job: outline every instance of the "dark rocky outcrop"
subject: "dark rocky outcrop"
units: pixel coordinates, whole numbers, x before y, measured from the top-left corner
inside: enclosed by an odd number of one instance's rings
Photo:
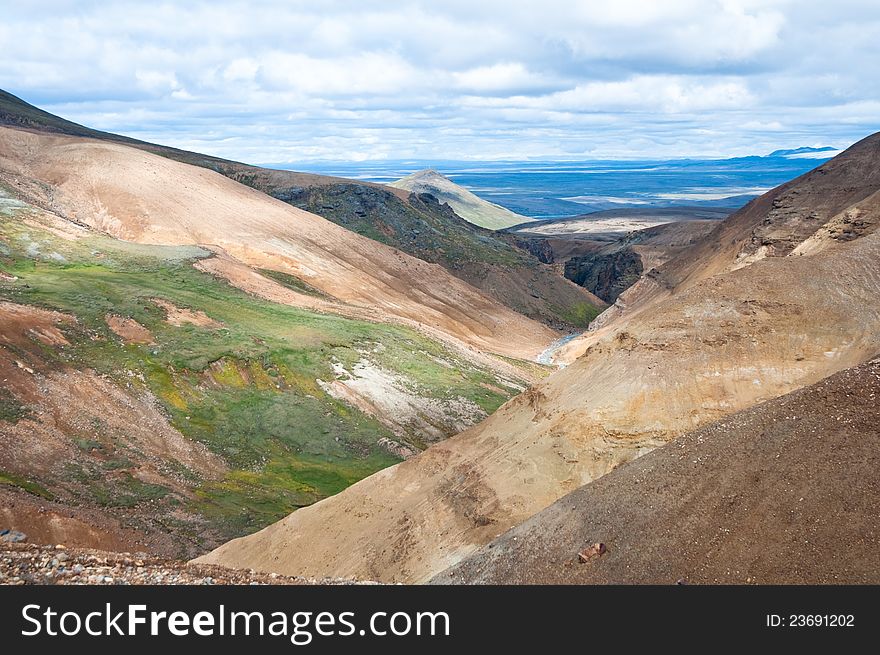
[[[619,295],[638,280],[643,271],[643,266],[640,256],[628,247],[618,251],[606,254],[596,254],[571,258],[565,264],[565,277],[586,288],[606,302],[613,303]]]
[[[517,247],[527,251],[543,263],[547,264],[551,264],[555,262],[555,257],[553,249],[548,240],[544,239],[526,238],[515,238],[514,243]]]

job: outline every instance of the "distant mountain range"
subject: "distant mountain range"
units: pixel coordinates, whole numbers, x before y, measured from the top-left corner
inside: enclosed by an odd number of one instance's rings
[[[771,152],[768,157],[800,158],[813,159],[818,159],[831,157],[841,152],[839,149],[828,146],[822,147],[801,147],[793,149],[782,149]]]
[[[777,156],[752,156],[718,159],[538,161],[507,161],[469,162],[465,161],[329,163],[316,164],[308,170],[385,184],[397,184],[396,180],[426,176],[423,169],[431,169],[447,180],[490,203],[531,219],[570,217],[589,212],[625,208],[648,207],[659,208],[679,206],[738,208],[771,188],[806,172],[823,160],[837,154],[829,150]],[[468,211],[460,206],[456,212]]]

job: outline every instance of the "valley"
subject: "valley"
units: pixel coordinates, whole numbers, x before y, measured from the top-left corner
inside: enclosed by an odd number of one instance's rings
[[[874,134],[807,174],[762,196],[717,225],[695,243],[638,280],[581,335],[563,346],[552,358],[567,365],[500,408],[485,421],[407,461],[364,480],[333,497],[299,511],[252,536],[230,542],[198,561],[309,575],[318,571],[390,582],[424,582],[462,560],[570,492],[655,449],[736,412],[815,383],[842,370],[868,362],[880,349],[880,276],[877,269],[878,253],[876,194],[880,184],[880,136]]]
[[[101,132],[58,118],[3,92],[0,108],[0,528],[26,533],[31,542],[148,555],[176,575],[282,576],[284,581],[355,580],[388,583],[568,583],[873,582],[877,524],[873,403],[880,346],[879,138],[876,134],[737,209],[715,202],[606,210],[541,221],[496,205],[434,170],[420,171],[391,184],[264,168]],[[822,575],[785,566],[786,551],[825,562]],[[853,546],[845,558],[800,545],[828,542],[838,534]],[[45,554],[23,546],[9,559],[23,570]],[[851,474],[857,501],[847,504],[840,492]],[[797,504],[809,521],[784,519],[784,508]],[[774,540],[765,538],[771,518],[785,525]],[[845,529],[826,519],[845,514]]]

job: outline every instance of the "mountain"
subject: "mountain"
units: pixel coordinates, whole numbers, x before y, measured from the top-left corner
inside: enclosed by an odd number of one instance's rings
[[[773,157],[798,158],[820,158],[833,156],[831,153],[836,153],[838,149],[828,146],[823,147],[802,147],[791,149],[782,149],[771,152],[768,156]]]
[[[880,360],[876,359],[694,431],[574,491],[433,580],[442,584],[720,584],[876,584],[880,578],[877,549],[880,544],[880,461]],[[595,543],[605,544],[606,553],[580,562],[577,553]]]
[[[513,310],[556,329],[568,330],[585,327],[606,305],[601,299],[565,279],[562,273],[544,264],[536,257],[518,248],[514,237],[478,227],[462,219],[446,204],[442,204],[431,194],[404,194],[404,198],[395,196],[390,189],[353,182],[336,181],[332,183],[306,183],[290,187],[261,184],[258,188],[283,201],[321,216],[357,233],[399,249],[422,260],[441,265],[448,271]]]
[[[299,172],[267,169],[145,142],[91,129],[53,115],[0,90],[0,124],[47,132],[86,137],[125,144],[177,161],[209,169],[294,206],[327,219],[349,230],[398,249],[424,261],[443,266],[448,272],[513,310],[556,329],[583,328],[605,307],[605,303],[587,291],[568,282],[562,276],[516,248],[509,237],[494,234],[466,222],[448,208],[426,197],[372,183]]]
[[[532,360],[555,335],[549,330],[504,307],[442,269],[355,234],[313,214],[292,207],[215,173],[119,144],[0,128],[0,163],[5,181],[23,198],[62,217],[83,224],[120,239],[147,244],[180,245],[204,244],[249,266],[276,270],[294,277],[324,293],[332,300],[320,303],[323,308],[346,313],[348,305],[360,314],[425,326],[480,349]],[[305,299],[303,303],[314,308],[315,300]]]
[[[459,216],[480,227],[496,230],[527,222],[529,218],[515,213],[505,208],[480,198],[468,190],[458,185],[435,170],[427,169],[413,173],[390,184],[394,188],[403,189],[412,193],[433,195],[442,203],[447,203]]]
[[[87,130],[6,97],[0,98],[0,347],[0,491],[3,527],[16,527],[49,542],[190,557],[238,535],[250,533],[476,423],[547,370],[533,361],[559,333],[510,309],[438,266],[361,236],[229,178],[249,171],[272,179],[276,173]],[[332,185],[336,179],[278,173],[279,178]]]
[[[253,535],[230,542],[201,559],[208,562],[283,572],[352,576],[391,582],[426,582],[570,492],[676,438],[755,405],[815,383],[832,374],[866,362],[880,350],[880,235],[875,231],[880,219],[880,137],[877,133],[806,175],[765,194],[720,223],[714,230],[631,287],[597,320],[599,327],[560,349],[571,363],[508,402],[481,423],[396,466],[365,479],[333,497],[303,509]]]
[[[589,348],[594,338],[601,338],[603,324],[621,324],[621,319],[634,316],[673,295],[703,282],[710,276],[734,272],[762,260],[818,254],[833,245],[853,241],[872,233],[876,228],[874,215],[880,202],[877,192],[880,185],[880,168],[877,163],[880,138],[875,134],[855,144],[838,156],[799,177],[764,194],[730,216],[684,254],[645,276],[618,298],[613,307],[591,326],[591,331],[567,344],[557,355],[560,362],[571,361]],[[787,279],[788,284],[796,285],[797,279]]]

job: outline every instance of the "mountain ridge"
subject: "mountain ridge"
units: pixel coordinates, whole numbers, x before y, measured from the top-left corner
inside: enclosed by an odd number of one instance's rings
[[[0,91],[0,124],[25,129],[98,139],[130,146],[183,163],[206,168],[296,207],[321,216],[345,228],[433,264],[440,264],[454,276],[475,287],[511,309],[556,329],[584,328],[605,306],[604,302],[541,265],[539,261],[519,251],[506,237],[486,232],[437,205],[424,201],[407,191],[374,183],[308,173],[263,168],[142,141],[85,127],[44,111],[7,92]]]

